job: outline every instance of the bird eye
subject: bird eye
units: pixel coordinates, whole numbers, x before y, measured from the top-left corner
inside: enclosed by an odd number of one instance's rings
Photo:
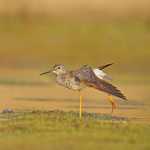
[[[60,69],[60,67],[56,68],[59,69]]]

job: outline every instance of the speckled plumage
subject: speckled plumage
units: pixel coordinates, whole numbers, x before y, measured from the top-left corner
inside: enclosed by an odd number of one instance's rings
[[[85,65],[80,68],[76,70],[70,71],[67,70],[63,64],[56,64],[58,65],[54,65],[52,69],[49,71],[42,73],[41,75],[49,73],[52,73],[56,75],[56,82],[60,85],[69,89],[79,91],[86,87],[91,87],[108,94],[108,99],[112,106],[112,113],[117,106],[117,105],[112,96],[112,95],[120,98],[126,100],[126,97],[122,94],[123,93],[114,86],[106,81],[105,80],[107,75],[103,72],[99,72],[99,77],[90,66],[86,65]],[[82,117],[82,103],[83,99],[80,91],[80,103],[79,107],[80,113],[79,112],[80,120]],[[108,64],[97,68],[102,69],[99,71],[101,71],[105,68],[111,65],[112,64]]]
[[[122,99],[126,99],[126,98],[121,92],[121,91],[116,88],[116,87],[109,83],[104,80],[101,79],[97,77],[93,71],[93,70],[90,66],[86,65],[85,65],[80,68],[76,70],[70,71],[66,70],[64,65],[60,64],[56,65],[54,65],[52,70],[49,72],[53,72],[56,76],[56,82],[60,85],[65,87],[69,89],[76,90],[80,91],[81,90],[86,87],[92,87],[100,91],[102,91],[111,95],[118,97]],[[110,65],[111,64],[103,66],[101,67],[104,68]],[[47,71],[46,73],[48,73]]]

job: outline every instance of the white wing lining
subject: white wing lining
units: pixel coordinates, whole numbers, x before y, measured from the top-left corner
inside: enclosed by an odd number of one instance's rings
[[[112,81],[112,77],[111,77],[104,72],[105,71],[99,70],[101,69],[94,68],[93,71],[97,77],[103,80],[107,80]]]

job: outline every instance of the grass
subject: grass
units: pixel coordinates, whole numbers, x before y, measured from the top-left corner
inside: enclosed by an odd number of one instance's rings
[[[51,111],[44,112],[40,111],[35,111],[35,112],[7,114],[0,114],[0,141],[1,149],[9,150],[16,149],[28,150],[33,149],[39,150],[42,149],[47,150],[51,149],[56,150],[60,149],[64,150],[69,149],[75,150],[76,149],[101,149],[99,148],[108,149],[120,149],[124,150],[129,149],[145,150],[150,148],[149,140],[150,130],[150,124],[136,124],[129,122],[124,118],[111,117],[113,116],[102,114],[91,114],[85,113],[83,119],[79,120],[78,114],[73,112]]]

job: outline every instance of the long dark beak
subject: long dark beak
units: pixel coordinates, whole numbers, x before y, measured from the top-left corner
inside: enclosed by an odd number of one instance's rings
[[[44,75],[50,73],[51,71],[50,69],[49,71],[41,73],[40,75]]]

